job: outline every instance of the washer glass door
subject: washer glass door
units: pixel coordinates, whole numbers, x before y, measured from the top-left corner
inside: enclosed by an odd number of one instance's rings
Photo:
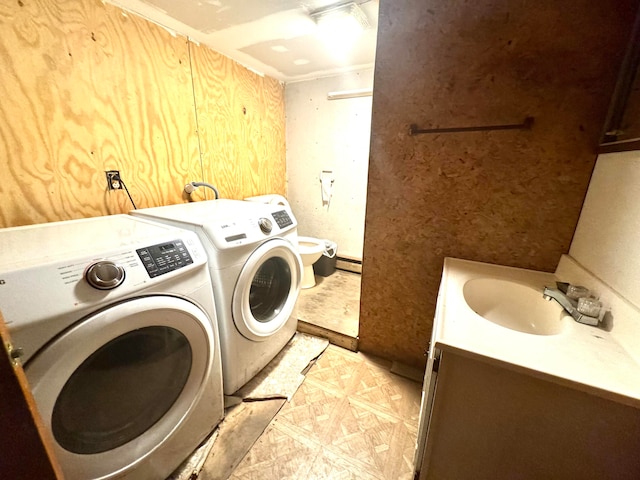
[[[199,307],[184,299],[169,296],[156,295],[132,299],[109,306],[83,319],[57,337],[27,362],[25,369],[37,405],[46,426],[52,433],[56,455],[66,477],[75,479],[119,477],[130,470],[160,445],[168,441],[199,400],[212,371],[215,345],[215,339],[211,320]]]
[[[282,239],[273,239],[264,243],[253,252],[247,260],[239,276],[233,296],[233,317],[236,327],[242,335],[251,340],[259,341],[264,340],[278,331],[284,326],[292,313],[299,294],[302,269],[301,259],[289,241]]]
[[[67,381],[55,402],[51,419],[53,435],[58,443],[67,450],[79,454],[95,454],[116,448],[134,439],[149,429],[171,408],[186,384],[192,366],[192,350],[188,340],[179,330],[165,326],[147,326],[121,335],[102,346],[79,366]]]
[[[292,274],[289,264],[282,257],[272,257],[262,263],[255,274],[249,291],[249,307],[254,318],[259,322],[265,323],[271,321],[282,309],[286,303],[291,289]]]

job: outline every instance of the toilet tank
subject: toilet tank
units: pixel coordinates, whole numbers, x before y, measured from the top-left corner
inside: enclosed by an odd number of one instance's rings
[[[276,194],[267,194],[263,195],[248,197],[243,200],[261,203],[278,205],[289,206],[288,202],[284,196]]]

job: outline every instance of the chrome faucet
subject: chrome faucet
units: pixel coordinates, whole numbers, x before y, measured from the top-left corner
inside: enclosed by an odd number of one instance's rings
[[[556,300],[563,308],[568,313],[578,322],[584,324],[592,326],[597,326],[599,322],[599,318],[586,315],[579,312],[576,307],[576,302],[569,298],[560,289],[556,288],[545,287],[543,293],[543,298],[549,301],[552,299]]]

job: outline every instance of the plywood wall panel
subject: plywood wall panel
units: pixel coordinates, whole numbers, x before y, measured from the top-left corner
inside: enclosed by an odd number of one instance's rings
[[[407,363],[423,365],[423,353],[429,339],[443,261],[448,256],[553,272],[561,254],[568,251],[596,156],[596,148],[638,1],[578,2],[493,0],[440,2],[416,0],[403,2],[403,9],[390,0],[381,2],[374,85],[371,151],[365,232],[360,325],[360,349]],[[479,126],[521,122],[527,114],[536,117],[532,131],[506,131],[408,136],[408,126],[414,123],[423,128]]]
[[[193,173],[200,173],[186,38],[173,36],[163,29],[137,17],[124,15],[120,10],[95,1],[70,0],[57,2],[24,0],[20,2],[2,3],[0,20],[3,33],[0,43],[4,75],[0,95],[3,99],[0,109],[1,154],[8,175],[3,175],[0,210],[0,226],[10,226],[127,212],[132,206],[124,191],[106,192],[105,169],[119,169],[138,207],[180,202],[184,180]]]
[[[0,167],[3,171],[0,186],[0,227],[21,225],[128,212],[133,207],[125,191],[107,191],[104,170],[119,169],[137,207],[149,207],[189,201],[182,191],[188,181],[207,181],[217,186],[225,197],[239,198],[260,193],[286,193],[283,86],[276,80],[260,76],[205,47],[190,45],[186,37],[175,35],[150,22],[94,0],[25,0],[0,3],[0,66],[3,76],[0,88]],[[198,190],[193,199],[211,198],[211,192]],[[200,142],[196,119],[196,104],[201,117]],[[192,78],[192,53],[196,70]]]
[[[127,212],[132,207],[124,191],[106,192],[105,169],[119,169],[138,207],[181,202],[185,178],[200,174],[187,43],[186,38],[173,36],[163,29],[140,18],[125,15],[120,10],[92,0],[41,1],[23,0],[19,2],[4,2],[0,8],[0,45],[3,79],[0,89],[0,155],[5,173],[0,188],[0,227]]]
[[[286,194],[286,164],[284,114],[284,87],[276,80],[258,75],[224,56],[207,48],[191,45],[196,108],[205,181],[217,186],[222,197],[238,199],[264,193]]]
[[[257,187],[250,193],[254,195],[268,193],[277,193],[286,196],[286,131],[284,87],[281,83],[271,77],[263,77],[261,83],[262,105],[260,123],[260,143],[258,169],[258,180]]]

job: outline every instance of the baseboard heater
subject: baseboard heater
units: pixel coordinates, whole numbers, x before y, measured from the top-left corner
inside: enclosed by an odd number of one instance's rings
[[[337,256],[336,263],[336,268],[342,270],[358,273],[362,273],[362,261],[354,259]]]

